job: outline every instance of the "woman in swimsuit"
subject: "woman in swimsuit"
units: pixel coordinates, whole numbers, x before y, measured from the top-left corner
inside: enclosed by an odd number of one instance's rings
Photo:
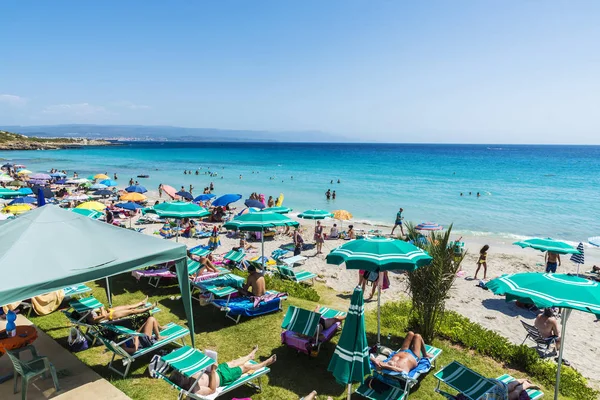
[[[322,226],[320,221],[317,221],[315,228],[314,241],[315,239],[317,252],[316,254],[322,254],[322,246],[324,242],[323,231],[323,226]]]
[[[159,332],[164,329],[163,328],[154,317],[150,316],[138,331],[139,332],[145,334],[142,336],[135,336],[124,343],[120,346],[128,353],[133,354],[141,348],[151,347],[155,343],[163,339]]]
[[[90,315],[91,323],[95,324],[100,322],[117,320],[125,318],[130,316],[135,315],[141,314],[149,311],[156,307],[156,302],[155,304],[147,305],[148,297],[144,301],[131,305],[119,306],[113,307],[106,309],[103,307],[100,308],[100,313],[95,315]]]
[[[480,256],[477,262],[477,267],[474,278],[476,280],[480,269],[483,265],[484,271],[484,275],[483,279],[485,280],[486,279],[487,271],[487,252],[489,249],[489,245],[486,244],[486,245],[481,248],[480,252]]]

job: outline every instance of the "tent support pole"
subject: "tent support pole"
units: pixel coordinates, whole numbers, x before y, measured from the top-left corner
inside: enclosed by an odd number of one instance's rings
[[[109,281],[109,277],[106,277],[106,292],[109,306],[112,307],[112,299],[110,287]]]
[[[572,310],[564,307],[562,317],[562,328],[560,336],[561,340],[556,377],[556,383],[554,399],[558,400],[559,389],[560,385],[560,381],[561,369],[563,357],[564,342],[567,321],[570,315]]]

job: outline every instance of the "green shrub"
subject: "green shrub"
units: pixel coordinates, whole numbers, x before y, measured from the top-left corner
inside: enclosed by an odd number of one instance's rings
[[[284,280],[274,275],[265,275],[265,283],[268,290],[274,290],[287,293],[290,296],[297,298],[316,302],[320,302],[320,296],[316,290],[313,287],[293,282],[288,280]],[[248,274],[244,272],[235,269],[231,272],[235,274],[246,278]]]
[[[490,357],[511,367],[522,371],[535,380],[547,386],[554,386],[556,381],[557,364],[553,362],[541,359],[536,350],[525,345],[516,345],[496,332],[485,328],[463,316],[453,311],[446,311],[442,320],[437,329],[437,335],[478,353]],[[562,366],[561,375],[560,394],[580,400],[594,400],[599,398],[600,393],[587,385],[587,380],[577,371],[569,367]],[[409,317],[412,313],[409,301],[401,302],[387,303],[381,308],[382,325],[397,332],[406,331],[411,325]]]

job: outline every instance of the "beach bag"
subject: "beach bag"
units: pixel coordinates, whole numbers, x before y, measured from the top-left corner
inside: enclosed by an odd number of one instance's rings
[[[71,352],[77,352],[82,351],[88,349],[89,345],[87,340],[80,330],[72,326],[68,339],[68,346]]]
[[[379,277],[379,273],[374,271],[365,271],[364,275],[363,276],[367,281],[372,283],[377,281]]]
[[[160,373],[162,376],[167,369],[168,365],[166,362],[162,360],[161,356],[157,354],[155,354],[152,358],[148,366],[148,370],[150,377],[154,378],[158,378]]]

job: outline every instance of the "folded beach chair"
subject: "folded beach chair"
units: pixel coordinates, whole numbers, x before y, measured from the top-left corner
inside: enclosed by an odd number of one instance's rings
[[[205,370],[217,361],[205,355],[201,352],[188,346],[185,346],[159,358],[165,363],[165,366],[155,371],[156,376],[164,380],[179,392],[178,398],[181,399],[185,397],[198,400],[212,400],[233,390],[245,384],[249,385],[260,391],[261,389],[261,377],[271,371],[268,367],[264,367],[249,374],[242,375],[239,379],[227,386],[217,388],[215,393],[207,396],[192,393],[198,381],[196,380],[190,388],[182,388],[168,378],[172,371],[176,371],[187,378],[191,378],[195,374]],[[258,385],[252,383],[256,378],[258,381]],[[252,359],[249,363],[256,363]]]
[[[325,315],[293,306],[290,306],[287,311],[282,324],[283,331],[281,334],[281,339],[282,343],[300,352],[314,356],[318,355],[322,344],[331,340],[341,326],[341,322],[337,322],[327,329],[322,332],[323,338],[318,335],[318,327],[320,319]],[[327,308],[329,318],[346,314],[341,312]]]
[[[314,279],[317,275],[313,273],[306,271],[295,271],[289,267],[278,265],[277,270],[280,276],[298,283],[308,281],[306,280],[311,280],[314,285]]]
[[[254,317],[282,310],[282,301],[288,297],[284,293],[280,293],[271,289],[262,297],[267,300],[261,300],[257,302],[253,297],[233,297],[229,296],[226,300],[216,299],[212,301],[213,305],[221,310],[226,312],[226,317],[232,320],[237,324],[240,320],[242,316],[250,317]]]
[[[522,344],[524,344],[529,338],[536,343],[536,350],[541,354],[545,355],[549,352],[552,345],[555,345],[556,339],[555,337],[544,338],[543,336],[536,327],[525,322],[521,320],[523,326],[527,333],[527,334]]]
[[[487,396],[497,393],[502,396],[506,390],[491,380],[486,378],[456,361],[454,361],[433,375],[438,379],[438,384],[435,390],[438,393],[449,399],[454,399],[455,396],[439,389],[442,382],[471,400],[476,400],[483,399]]]
[[[139,357],[152,352],[170,343],[174,343],[180,339],[183,347],[185,344],[184,337],[189,335],[189,330],[186,328],[173,323],[168,323],[160,333],[162,339],[153,343],[151,347],[137,349],[139,350],[132,354],[127,353],[121,346],[129,340],[136,336],[142,336],[145,334],[114,324],[106,324],[101,327],[110,330],[117,334],[120,338],[119,343],[108,339],[99,334],[98,338],[113,355],[107,367],[124,378],[128,373],[132,363]],[[112,366],[117,356],[121,357],[125,370],[121,371]]]
[[[416,368],[407,373],[385,370],[378,371],[371,361],[371,367],[373,371],[372,377],[386,384],[390,388],[380,393],[378,393],[371,389],[367,383],[361,385],[355,392],[368,399],[375,400],[403,400],[408,398],[411,389],[418,384],[418,379],[424,374],[428,373],[433,367],[442,350],[429,345],[425,345],[427,353],[431,354],[433,358],[421,358]],[[394,352],[390,348],[380,347],[378,358],[384,361],[388,360],[400,350]]]

